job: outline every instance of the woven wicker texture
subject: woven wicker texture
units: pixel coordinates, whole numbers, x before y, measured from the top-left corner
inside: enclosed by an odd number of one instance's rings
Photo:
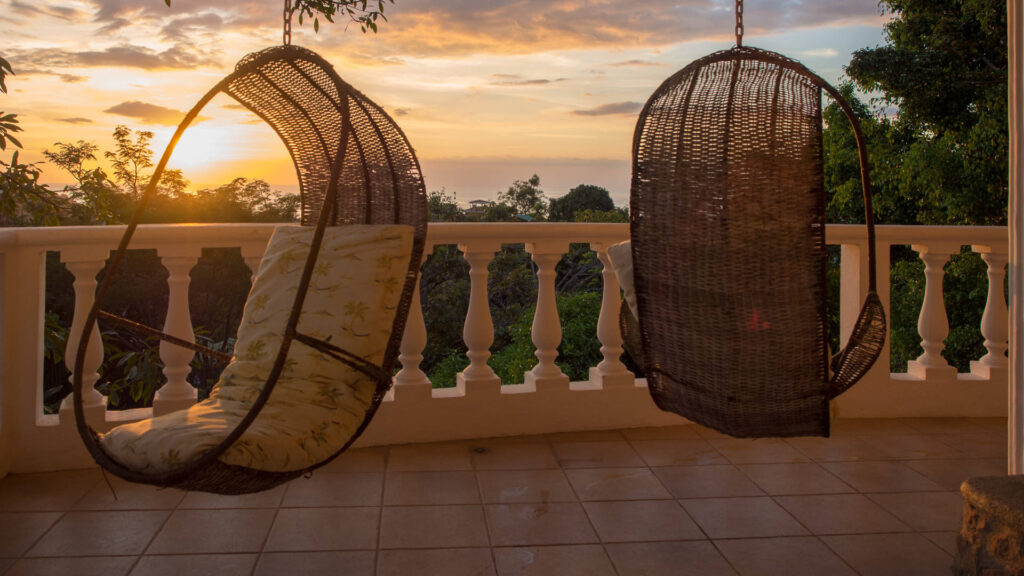
[[[635,132],[631,209],[631,233],[643,360],[651,393],[659,407],[737,437],[828,435],[828,400],[836,394],[828,378],[829,361],[827,349],[821,95],[824,82],[798,63],[771,52],[742,47],[702,57],[665,81],[646,103]],[[876,359],[885,337],[884,314],[876,295],[862,313],[858,336],[839,357],[842,390],[852,385]],[[634,330],[627,330],[628,349],[637,349]]]
[[[251,54],[241,60],[234,72],[211,89],[187,115],[162,156],[144,196],[97,291],[96,302],[83,330],[91,332],[109,287],[155,187],[180,136],[208,102],[219,93],[226,93],[268,123],[278,133],[293,159],[300,184],[303,225],[316,225],[317,229],[281,350],[311,346],[367,374],[377,382],[373,402],[356,434],[330,458],[336,457],[362,433],[388,390],[411,301],[426,236],[427,208],[426,196],[418,161],[404,134],[382,109],[342,80],[327,61],[311,51],[287,44]],[[413,251],[382,364],[376,367],[329,343],[295,332],[305,295],[318,255],[325,226],[360,224],[402,224],[414,227]],[[74,400],[79,432],[91,454],[102,467],[130,481],[228,494],[237,494],[265,490],[317,468],[331,459],[293,473],[264,472],[220,463],[216,458],[238,439],[265,404],[289,355],[279,353],[262,391],[242,423],[217,447],[172,473],[158,474],[126,468],[102,449],[93,430],[85,422],[82,401],[81,364],[89,339],[82,339],[74,372]]]

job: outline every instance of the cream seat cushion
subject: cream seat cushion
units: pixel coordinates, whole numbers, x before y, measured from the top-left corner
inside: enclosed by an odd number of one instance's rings
[[[117,427],[100,438],[104,446],[117,460],[134,469],[157,472],[170,470],[218,444],[242,419],[261,390],[275,360],[312,241],[313,227],[284,226],[276,228],[263,258],[245,306],[235,346],[235,355],[207,399],[185,410]],[[384,225],[350,225],[327,228],[297,331],[332,343],[376,365],[382,362],[408,268],[414,232],[410,226]],[[344,446],[364,419],[377,384],[363,373],[293,340],[286,365],[267,404],[252,425],[219,459],[224,463],[268,471],[296,471],[320,462]]]
[[[608,255],[620,286],[623,292],[623,296],[629,306],[634,318],[639,318],[634,283],[633,265],[631,247],[631,241],[625,241],[608,247]]]

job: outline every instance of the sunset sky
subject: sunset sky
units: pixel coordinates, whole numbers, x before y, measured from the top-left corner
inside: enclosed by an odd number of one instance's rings
[[[420,157],[428,190],[455,192],[461,204],[477,198],[491,199],[513,181],[537,173],[547,197],[559,197],[580,182],[608,187],[618,205],[627,203],[631,136],[640,106],[663,80],[695,58],[733,45],[734,0],[395,0],[378,34],[362,34],[357,25],[322,25],[317,35],[310,24],[294,25],[292,42],[316,50],[333,63],[341,76],[387,110],[403,128]],[[0,95],[0,111],[18,113],[24,129],[22,161],[43,161],[42,151],[57,142],[94,141],[104,150],[112,148],[111,132],[117,124],[155,132],[153,151],[158,157],[183,114],[247,53],[281,42],[281,0],[173,0],[171,9],[160,0],[0,0],[0,55],[9,60],[17,75],[8,78],[9,95]],[[853,50],[882,43],[884,19],[875,0],[745,0],[745,44],[779,51],[798,59],[831,82],[838,82]],[[270,129],[222,95],[203,111],[203,121],[190,127],[171,161],[198,188],[220,185],[238,176],[265,179],[278,189],[294,190],[295,174],[284,148]],[[69,181],[56,167],[44,165],[44,181],[57,184]]]

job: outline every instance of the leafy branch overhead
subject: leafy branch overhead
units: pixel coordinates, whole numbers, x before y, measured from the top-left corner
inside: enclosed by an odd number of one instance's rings
[[[21,149],[22,145],[19,140],[12,135],[13,132],[18,132],[23,129],[18,125],[17,114],[0,112],[0,150],[5,150],[8,140],[17,147]],[[0,56],[0,92],[7,94],[7,89],[5,79],[8,74],[15,75],[8,61]]]
[[[299,25],[303,23],[304,19],[313,18],[314,31],[319,32],[319,16],[323,16],[326,21],[333,23],[336,16],[346,17],[351,21],[358,24],[363,32],[371,31],[378,32],[378,20],[387,21],[384,11],[386,3],[394,4],[394,0],[292,0],[292,13],[297,12]],[[171,6],[171,0],[164,0],[167,6]]]

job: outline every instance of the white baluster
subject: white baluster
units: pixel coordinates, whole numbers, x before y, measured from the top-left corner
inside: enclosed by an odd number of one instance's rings
[[[192,255],[178,250],[171,255],[161,256],[161,261],[169,273],[168,282],[169,288],[168,307],[163,332],[191,343],[195,342],[189,307],[188,290],[190,279],[189,274],[200,256],[197,248]],[[186,378],[191,371],[190,363],[196,353],[191,350],[162,340],[160,346],[160,356],[165,366],[163,372],[168,381],[157,392],[154,401],[154,414],[161,414],[185,407],[196,401],[197,394],[196,389],[187,382]]]
[[[590,382],[603,388],[622,387],[634,387],[636,378],[621,361],[623,339],[620,332],[618,318],[621,305],[620,286],[607,253],[607,245],[600,243],[592,243],[591,245],[603,267],[602,273],[603,283],[602,302],[597,327],[597,335],[602,345],[600,350],[604,359],[595,367],[590,368],[589,373]]]
[[[948,364],[941,354],[945,346],[944,341],[950,331],[943,296],[943,288],[944,266],[953,252],[958,252],[959,247],[954,245],[934,245],[912,245],[913,249],[918,252],[925,265],[925,293],[918,323],[918,331],[922,338],[921,345],[925,352],[914,361],[908,362],[908,373],[916,378],[931,380],[947,380],[956,378],[957,370]]]
[[[105,259],[110,254],[108,250],[71,249],[62,251],[61,258],[69,272],[74,276],[75,303],[73,320],[69,332],[66,346],[65,363],[69,371],[74,371],[82,330],[89,312],[95,302],[96,277],[105,264]],[[92,418],[102,418],[101,414],[105,412],[106,398],[94,389],[99,376],[98,372],[103,360],[103,352],[98,323],[96,323],[88,336],[89,340],[84,360],[82,377],[83,397],[83,405],[91,414]],[[72,410],[72,398],[68,395],[62,404],[61,411]]]
[[[494,327],[488,299],[488,272],[487,267],[494,255],[500,248],[500,244],[489,243],[460,244],[459,247],[470,266],[470,298],[463,333],[463,337],[468,349],[466,354],[470,361],[470,365],[456,376],[456,387],[464,393],[475,394],[487,390],[493,393],[500,393],[501,380],[486,362],[491,354],[489,349],[494,340]]]
[[[555,294],[556,265],[568,248],[568,242],[553,242],[549,243],[526,243],[526,249],[531,255],[538,268],[538,292],[536,310],[532,326],[532,341],[536,347],[535,354],[539,363],[529,372],[525,374],[525,384],[534,386],[538,391],[545,387],[555,387],[567,385],[570,380],[555,363],[562,335]]]
[[[1005,354],[1008,347],[1009,328],[1008,323],[1009,315],[1004,292],[1005,268],[1008,261],[1008,255],[1005,247],[974,245],[971,250],[980,254],[982,259],[987,265],[988,288],[986,305],[981,322],[981,332],[985,339],[984,344],[988,353],[979,360],[971,362],[971,373],[984,379],[1001,380],[1007,377],[1009,366],[1008,358]]]
[[[405,400],[407,396],[426,398],[430,398],[432,386],[428,376],[420,368],[420,364],[424,358],[422,354],[427,342],[427,333],[422,310],[420,291],[420,277],[417,276],[416,282],[401,344],[399,359],[403,368],[394,377],[395,395]],[[430,246],[426,247],[421,265],[431,250]]]

